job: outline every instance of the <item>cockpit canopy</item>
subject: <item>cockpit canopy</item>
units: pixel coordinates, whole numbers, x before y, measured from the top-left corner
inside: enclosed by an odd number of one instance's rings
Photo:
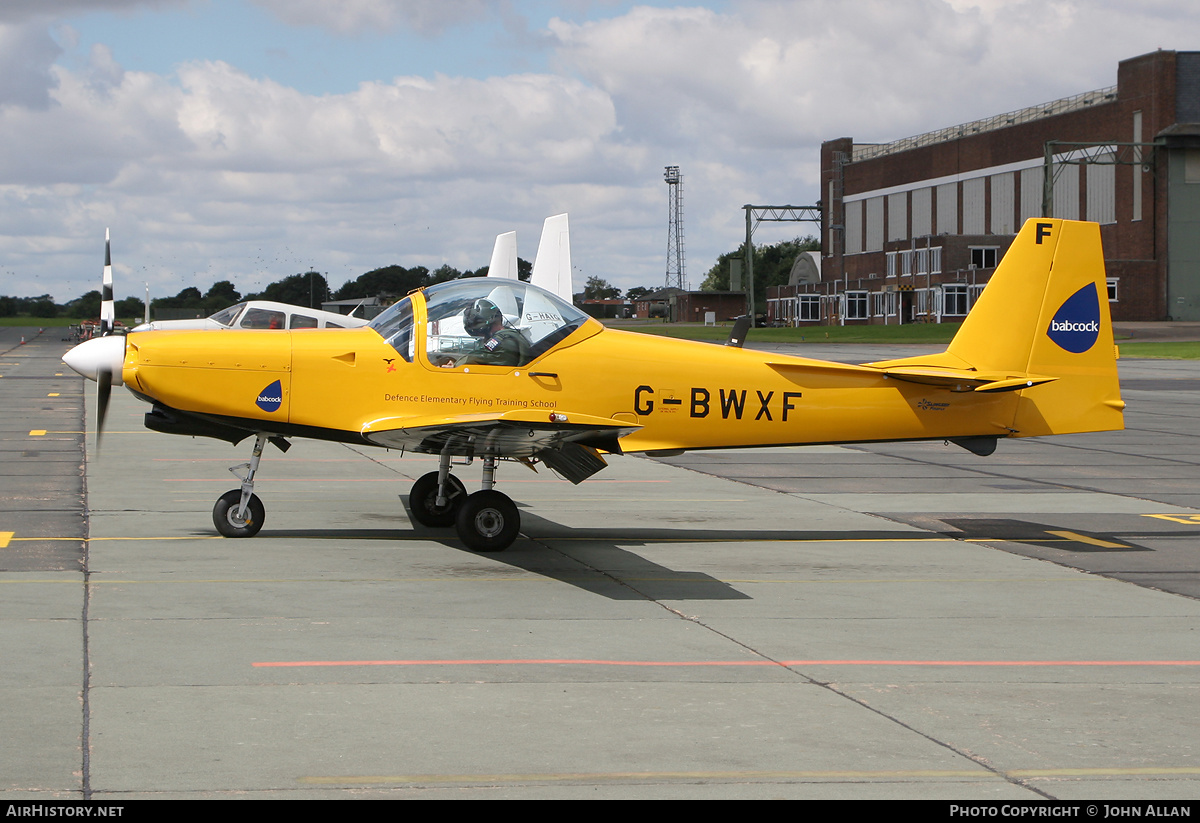
[[[476,277],[442,283],[421,291],[426,304],[425,353],[432,359],[440,356],[457,357],[470,351],[480,340],[469,334],[463,323],[464,312],[483,297],[500,309],[505,328],[515,330],[526,339],[528,353],[520,365],[534,360],[588,321],[588,316],[549,292],[520,281],[496,278]],[[393,305],[369,324],[410,363],[415,355],[414,322],[412,296]]]

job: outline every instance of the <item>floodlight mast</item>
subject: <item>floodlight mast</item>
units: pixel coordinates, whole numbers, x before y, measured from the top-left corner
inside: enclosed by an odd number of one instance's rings
[[[669,186],[669,209],[666,278],[666,288],[674,287],[686,292],[687,288],[685,276],[683,227],[683,192],[682,177],[679,166],[666,166],[663,178]]]

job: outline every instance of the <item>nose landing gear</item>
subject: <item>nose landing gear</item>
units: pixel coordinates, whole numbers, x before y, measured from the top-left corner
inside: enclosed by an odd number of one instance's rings
[[[217,501],[213,510],[213,522],[218,532],[224,536],[233,538],[252,537],[258,533],[264,523],[265,509],[258,497],[253,494],[254,478],[258,468],[262,453],[269,436],[264,433],[257,433],[250,462],[229,468],[242,481],[241,488],[226,492]]]

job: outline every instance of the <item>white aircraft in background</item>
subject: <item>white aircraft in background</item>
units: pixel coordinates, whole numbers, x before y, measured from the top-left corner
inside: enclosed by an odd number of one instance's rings
[[[139,324],[131,332],[164,330],[221,329],[258,329],[355,328],[368,324],[367,319],[271,301],[252,300],[242,302],[204,318],[156,321]],[[561,214],[546,219],[533,269],[531,282],[556,294],[568,302],[572,299],[571,264],[567,214]],[[516,231],[497,236],[489,267],[489,276],[518,280]],[[111,300],[111,264],[106,230],[106,274],[104,300]],[[111,318],[107,330],[113,328]]]
[[[566,213],[550,217],[545,220],[537,253],[532,269],[531,284],[551,292],[570,304],[573,300],[572,270],[569,237],[568,215]],[[518,280],[516,238],[516,231],[497,236],[487,276]]]
[[[131,333],[162,330],[277,329],[334,328],[354,328],[366,325],[368,320],[342,314],[270,301],[252,300],[236,304],[205,318],[155,321],[141,324],[131,329]]]

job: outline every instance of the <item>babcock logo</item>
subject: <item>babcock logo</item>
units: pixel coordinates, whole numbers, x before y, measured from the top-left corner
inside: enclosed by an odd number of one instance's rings
[[[278,410],[282,403],[282,389],[281,382],[277,380],[262,390],[259,394],[255,401],[257,406],[264,411],[269,412],[274,412]]]
[[[1095,284],[1091,283],[1080,289],[1064,302],[1053,318],[1047,331],[1049,338],[1066,351],[1079,354],[1088,351],[1095,343],[1098,338],[1100,327],[1100,310],[1098,294]]]

